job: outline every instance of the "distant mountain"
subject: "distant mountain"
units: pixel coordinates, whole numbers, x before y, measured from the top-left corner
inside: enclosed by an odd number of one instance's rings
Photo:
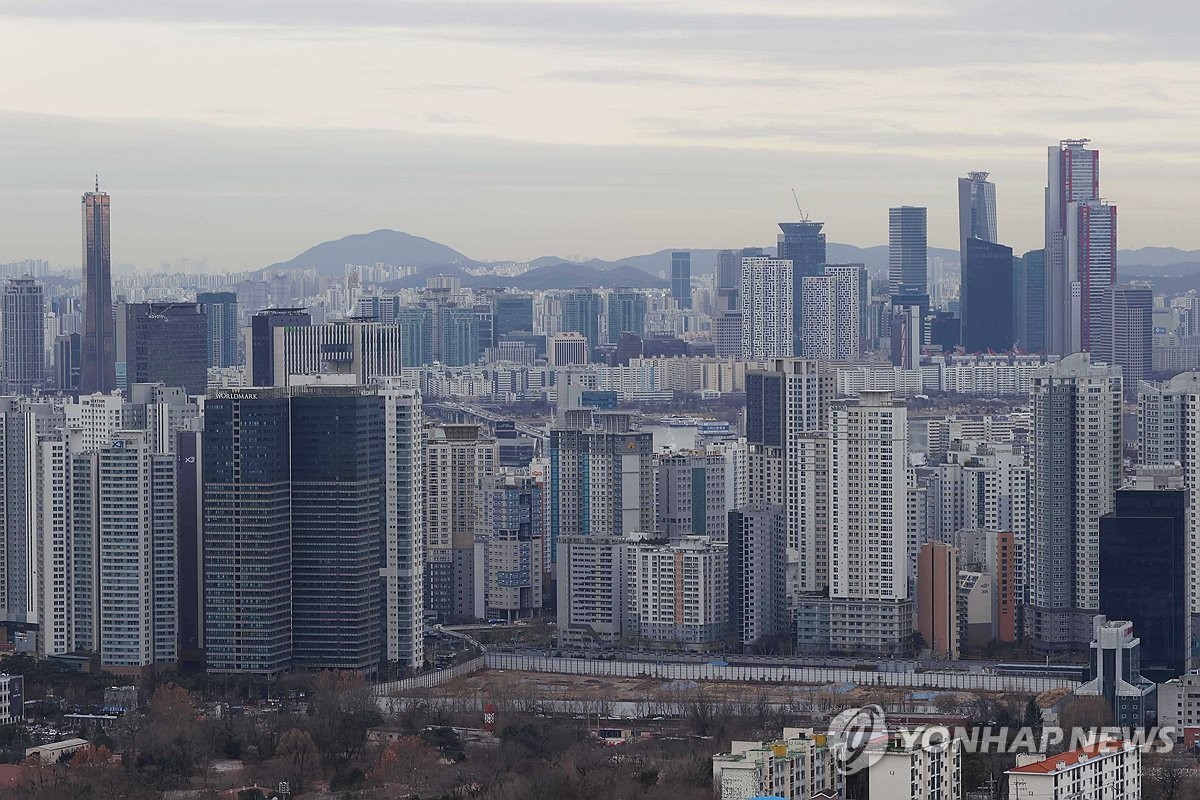
[[[286,261],[274,264],[265,269],[269,272],[294,269],[314,269],[325,275],[342,275],[345,264],[374,264],[378,262],[391,265],[425,267],[429,266],[472,265],[477,263],[455,249],[428,239],[389,229],[381,229],[369,233],[352,235],[333,241],[321,243]]]
[[[457,267],[429,267],[403,279],[386,283],[385,288],[391,289],[423,287],[427,278],[437,275],[449,275],[459,278],[463,286],[472,288],[503,287],[524,290],[555,289],[569,289],[579,287],[607,288],[620,287],[643,288],[668,288],[668,281],[631,266],[622,265],[606,269],[588,264],[578,264],[565,261],[532,269],[518,276],[472,275]]]
[[[1172,247],[1144,247],[1136,249],[1118,250],[1118,266],[1122,269],[1135,270],[1178,266],[1184,264],[1194,264],[1200,261],[1200,250],[1194,250],[1188,251]]]
[[[568,263],[605,269],[620,265],[636,267],[651,273],[665,275],[669,269],[673,250],[684,250],[689,248],[670,248],[647,254],[637,255],[612,260],[592,259],[582,262],[570,262],[559,257],[549,256],[535,259],[529,263],[536,268]],[[826,247],[826,257],[829,263],[864,263],[869,272],[879,274],[886,272],[888,265],[888,245],[879,245],[865,248],[830,241]],[[719,249],[691,249],[691,269],[694,277],[715,272]],[[930,257],[939,257],[958,263],[959,251],[932,247],[928,250]],[[774,244],[763,247],[768,254],[774,254],[776,249]]]
[[[487,266],[444,244],[396,230],[383,229],[318,244],[295,257],[264,268],[268,272],[296,269],[314,269],[323,275],[340,276],[346,264],[386,264],[418,267],[417,274],[393,283],[395,287],[423,285],[426,276],[440,273],[457,275],[466,287],[507,286],[523,289],[630,286],[640,288],[665,288],[668,284],[664,277],[669,272],[672,250],[689,248],[672,248],[610,260],[594,259],[576,263],[553,255],[532,259],[530,271],[513,278],[468,275],[463,268]],[[1117,251],[1120,280],[1153,279],[1157,291],[1170,291],[1171,287],[1200,285],[1200,250],[1189,251],[1171,247],[1147,247]],[[863,247],[830,241],[827,245],[827,260],[831,263],[863,263],[874,276],[887,273],[888,245]],[[690,249],[693,276],[713,274],[717,261],[718,249]],[[929,247],[929,256],[957,264],[959,254],[955,249]],[[773,244],[763,249],[774,254]]]

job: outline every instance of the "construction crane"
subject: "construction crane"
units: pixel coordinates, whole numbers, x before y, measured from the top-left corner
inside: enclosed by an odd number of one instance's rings
[[[798,200],[796,191],[793,186],[791,190],[801,221],[805,222],[809,221],[809,215],[803,211]]]

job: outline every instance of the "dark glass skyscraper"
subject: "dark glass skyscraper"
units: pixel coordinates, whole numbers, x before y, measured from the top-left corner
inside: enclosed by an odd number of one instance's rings
[[[990,242],[997,242],[997,222],[995,184],[987,180],[989,172],[968,172],[968,178],[958,178],[960,243],[960,259],[965,261],[968,239],[975,238]]]
[[[445,307],[441,310],[441,363],[447,366],[464,366],[476,363],[480,354],[479,343],[479,321],[472,308]]]
[[[292,589],[290,401],[283,389],[245,389],[216,393],[206,401],[203,446],[205,646],[208,672],[276,675],[290,668],[292,653]]]
[[[127,381],[129,385],[136,383],[161,382],[169,386],[183,387],[189,394],[203,394],[207,387],[207,370],[209,351],[208,328],[204,306],[199,303],[131,303],[126,305],[125,358]]]
[[[608,342],[613,343],[619,342],[623,333],[632,333],[641,338],[645,335],[646,298],[643,292],[633,289],[618,289],[609,296],[608,305]]]
[[[401,363],[404,368],[430,365],[433,360],[432,348],[433,330],[433,313],[431,309],[424,307],[402,308],[395,312],[395,322],[399,326],[402,350]]]
[[[204,307],[207,323],[208,353],[208,366],[213,367],[237,366],[238,362],[238,298],[235,292],[203,292],[197,294],[197,302]]]
[[[1027,252],[1023,256],[1019,268],[1021,277],[1016,283],[1016,293],[1014,307],[1015,318],[1014,327],[1019,345],[1024,352],[1035,353],[1044,352],[1046,348],[1046,307],[1045,303],[1046,279],[1046,261],[1044,248]]]
[[[84,330],[82,340],[81,391],[85,393],[110,392],[116,388],[115,322],[113,313],[111,287],[110,214],[109,194],[99,191],[97,186],[96,191],[84,193],[82,200],[83,220],[83,291],[84,303],[83,316]]]
[[[274,381],[275,339],[275,329],[284,327],[311,326],[311,317],[308,312],[300,308],[278,308],[259,311],[251,320],[250,340],[246,354],[247,358],[246,373],[252,386],[261,387],[272,386]]]
[[[383,611],[380,576],[384,544],[383,515],[384,413],[382,397],[355,387],[327,387],[293,389],[291,421],[293,659],[296,666],[318,669],[348,669],[372,673],[382,660]]]
[[[671,296],[681,308],[690,309],[692,305],[691,288],[691,272],[690,251],[673,251],[671,255],[671,275],[670,280]],[[612,336],[610,331],[610,341]]]
[[[590,349],[594,351],[597,346],[602,343],[599,334],[599,319],[601,312],[601,298],[590,289],[583,288],[567,292],[562,299],[561,332],[578,332],[588,339]]]
[[[533,332],[533,299],[531,295],[512,295],[504,294],[493,297],[492,304],[493,312],[492,316],[494,336],[494,342],[500,342],[505,335],[515,332]]]
[[[927,211],[926,207],[902,206],[889,209],[889,289],[892,297],[904,295],[928,295]]]
[[[1115,511],[1100,518],[1099,549],[1100,613],[1111,619],[1129,620],[1141,641],[1142,673],[1159,682],[1184,674],[1188,654],[1187,515],[1187,493],[1184,489],[1117,490]]]
[[[1014,346],[1013,311],[1014,266],[1011,248],[976,238],[968,238],[966,242],[965,257],[961,267],[961,344],[967,352],[1008,352]]]
[[[778,223],[781,230],[777,243],[777,258],[792,261],[792,312],[793,354],[799,356],[803,354],[803,282],[805,277],[815,277],[823,275],[822,265],[826,263],[826,236],[821,232],[824,222],[805,221]]]

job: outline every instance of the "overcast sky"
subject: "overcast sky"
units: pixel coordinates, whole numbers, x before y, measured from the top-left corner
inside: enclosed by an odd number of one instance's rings
[[[212,268],[259,267],[342,235],[388,226],[438,240],[480,259],[523,259],[546,254],[613,257],[669,247],[729,247],[773,242],[776,221],[795,218],[791,186],[813,218],[825,221],[829,239],[863,245],[886,243],[887,207],[904,203],[930,206],[930,244],[956,246],[956,178],[970,170],[990,170],[997,185],[1000,239],[1018,252],[1041,245],[1046,146],[1062,138],[1089,137],[1101,151],[1102,194],[1120,207],[1119,245],[1200,247],[1195,188],[1200,181],[1200,12],[1189,2],[1000,2],[816,0],[558,0],[119,0],[2,0],[0,15],[0,261],[36,256],[67,265],[79,263],[79,198],[96,173],[112,196],[114,260],[151,267],[176,257],[207,258]]]

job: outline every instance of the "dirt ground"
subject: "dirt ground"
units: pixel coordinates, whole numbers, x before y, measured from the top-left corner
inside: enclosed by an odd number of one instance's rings
[[[492,700],[637,701],[667,702],[702,693],[712,700],[734,702],[802,703],[808,706],[845,707],[867,703],[880,703],[917,711],[931,704],[935,696],[949,695],[967,702],[979,694],[963,692],[915,691],[911,689],[853,685],[751,682],[747,683],[678,680],[644,677],[622,677],[484,670],[419,693],[436,697],[485,697]],[[1002,695],[986,695],[1001,700]]]

